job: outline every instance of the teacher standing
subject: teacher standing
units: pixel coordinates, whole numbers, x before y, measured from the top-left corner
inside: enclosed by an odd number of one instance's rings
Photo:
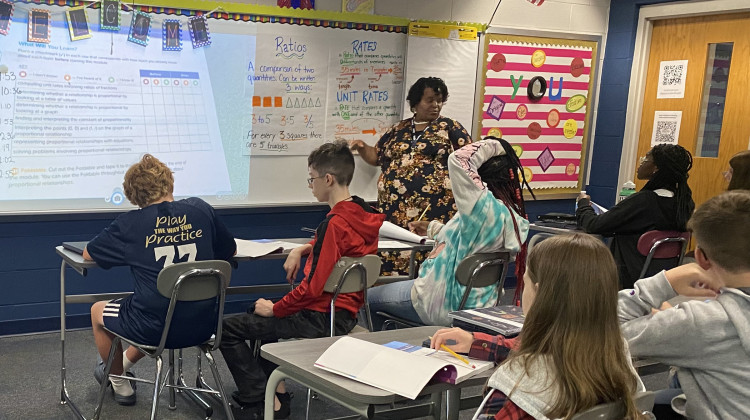
[[[436,77],[424,77],[417,80],[410,88],[406,98],[414,115],[394,125],[382,136],[374,147],[368,145],[361,140],[351,142],[351,148],[359,153],[364,161],[374,166],[380,166],[382,172],[378,182],[378,200],[379,210],[386,215],[386,220],[406,229],[408,222],[419,220],[437,220],[445,224],[455,214],[456,208],[448,176],[447,159],[453,151],[471,142],[471,137],[459,122],[439,114],[448,97],[448,89],[443,80]],[[383,267],[383,275],[408,273],[408,252],[383,252]]]

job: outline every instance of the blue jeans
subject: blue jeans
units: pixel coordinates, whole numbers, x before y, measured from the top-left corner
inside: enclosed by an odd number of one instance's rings
[[[423,324],[423,322],[412,305],[411,296],[411,291],[414,281],[411,280],[392,283],[372,288],[368,290],[368,298],[373,324],[374,331],[380,331],[386,318],[377,315],[376,312],[385,312],[398,317],[417,323]]]

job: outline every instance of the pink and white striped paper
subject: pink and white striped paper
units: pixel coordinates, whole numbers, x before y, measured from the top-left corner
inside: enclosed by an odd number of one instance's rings
[[[481,135],[485,136],[495,134],[500,130],[504,139],[522,149],[521,162],[531,175],[530,186],[535,189],[556,188],[576,188],[578,184],[583,139],[588,101],[592,56],[593,52],[591,47],[528,43],[490,39],[486,60],[486,74]],[[531,101],[527,95],[528,82],[535,76],[543,76],[547,83],[545,95],[539,101]],[[586,96],[586,104],[578,110],[566,111],[566,102],[574,95]],[[571,138],[565,137],[563,128],[567,120],[573,120],[578,127]],[[538,68],[532,64],[532,54],[541,50],[546,57]],[[559,113],[559,124],[550,126],[548,122],[548,116],[553,109]],[[520,76],[524,76],[515,95],[511,75],[517,83]],[[560,98],[556,100],[550,96],[550,92],[556,95],[560,87],[560,77],[563,85]],[[517,112],[521,104],[528,109],[522,120]],[[499,105],[498,99],[505,103],[498,119]],[[554,86],[550,87],[550,79],[554,80]],[[494,108],[488,109],[492,102]],[[536,131],[541,126],[541,132]]]

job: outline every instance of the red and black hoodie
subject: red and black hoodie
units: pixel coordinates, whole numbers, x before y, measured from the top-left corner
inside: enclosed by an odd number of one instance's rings
[[[342,201],[336,204],[327,215],[326,219],[317,227],[315,237],[309,244],[313,247],[307,259],[304,269],[305,277],[299,286],[285,296],[273,306],[274,316],[279,318],[288,316],[305,309],[328,313],[332,294],[323,291],[325,284],[337,261],[342,257],[359,257],[377,252],[379,230],[386,216],[369,206],[362,198],[354,196],[351,201]],[[363,303],[363,293],[340,294],[336,301],[336,310],[349,310],[355,317]]]

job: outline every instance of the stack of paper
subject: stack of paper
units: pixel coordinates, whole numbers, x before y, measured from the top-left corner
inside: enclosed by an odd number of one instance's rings
[[[426,384],[433,378],[437,381],[456,383],[493,367],[494,363],[485,361],[471,360],[469,365],[457,359],[448,353],[396,342],[389,343],[384,346],[344,335],[327,349],[315,363],[316,367],[350,378],[363,383],[413,399],[417,397]]]

